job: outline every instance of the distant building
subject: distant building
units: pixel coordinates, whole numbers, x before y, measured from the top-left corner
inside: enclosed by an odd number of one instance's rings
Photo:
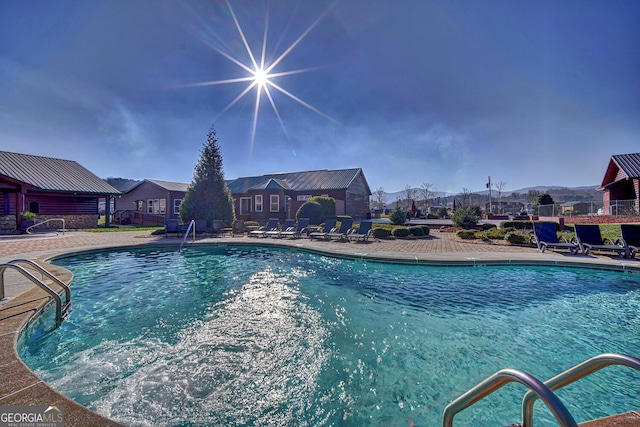
[[[631,154],[613,155],[611,157],[601,184],[599,190],[604,192],[603,197],[604,206],[602,211],[606,215],[615,215],[626,213],[637,215],[639,211],[640,199],[640,152]]]
[[[356,219],[365,219],[370,213],[369,198],[372,194],[363,172],[361,168],[336,170],[323,170],[270,174],[253,177],[244,177],[227,181],[228,186],[234,198],[236,217],[240,219],[256,221],[260,223],[266,223],[269,218],[278,218],[281,222],[288,218],[294,218],[299,207],[308,199],[313,196],[329,196],[336,200],[336,215],[348,215]]]
[[[0,231],[11,232],[19,228],[25,228],[23,218],[26,212],[30,212],[35,219],[28,220],[36,223],[55,218],[63,218],[67,228],[89,228],[96,227],[98,222],[98,203],[100,199],[120,194],[120,192],[75,161],[24,154],[0,151]],[[54,228],[61,224],[53,224]]]
[[[164,225],[168,219],[178,219],[180,205],[187,191],[188,184],[184,183],[149,179],[144,179],[133,186],[115,200],[114,213],[114,220],[119,223],[126,224]]]

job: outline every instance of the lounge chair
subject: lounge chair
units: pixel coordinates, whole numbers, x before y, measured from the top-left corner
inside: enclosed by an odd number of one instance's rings
[[[207,224],[206,220],[202,219],[196,219],[194,225],[195,233],[197,234],[201,234],[207,231]]]
[[[575,226],[576,238],[582,254],[587,255],[591,250],[608,251],[612,251],[617,253],[619,257],[626,257],[628,254],[628,249],[622,246],[616,244],[608,238],[603,240],[598,224],[576,224]],[[607,243],[608,240],[611,243]]]
[[[367,242],[369,237],[372,233],[372,221],[361,221],[358,229],[354,232],[348,234],[347,237],[350,242],[355,241],[362,241]]]
[[[332,239],[345,240],[347,239],[347,234],[351,233],[351,228],[353,224],[353,219],[343,219],[341,223],[340,229],[336,232],[331,232],[327,233],[326,238],[330,240]]]
[[[182,228],[179,220],[175,219],[170,219],[166,221],[165,228],[165,238],[167,238],[169,233],[180,235],[182,232]]]
[[[233,224],[232,231],[232,237],[236,236],[237,235],[244,236],[244,220],[235,220]]]
[[[251,231],[249,234],[250,237],[266,237],[266,232],[268,231],[277,230],[278,224],[278,219],[269,219],[266,225],[256,230]]]
[[[311,240],[314,238],[320,238],[325,239],[327,238],[327,234],[333,230],[335,231],[337,232],[337,228],[336,230],[334,230],[336,227],[337,220],[333,219],[330,219],[326,220],[325,224],[322,230],[316,231],[310,233],[309,236]]]
[[[568,241],[563,235],[563,242],[558,239],[556,228],[556,224],[552,222],[537,222],[533,222],[534,234],[532,237],[536,244],[540,252],[544,252],[547,248],[560,249],[568,249],[571,254],[577,254],[579,249],[578,245]]]
[[[268,231],[265,233],[265,237],[271,237],[280,238],[283,231],[291,231],[295,229],[295,220],[293,219],[286,219],[280,228],[276,228],[273,230]]]
[[[220,220],[213,220],[212,223],[212,235],[220,235],[224,234],[225,225],[224,221]]]
[[[623,247],[627,248],[627,256],[630,258],[634,258],[636,253],[640,253],[640,225],[636,224],[621,224],[621,232],[622,238],[620,243]]]
[[[310,218],[299,218],[296,227],[292,230],[286,230],[281,232],[280,236],[281,238],[288,237],[292,237],[299,238],[301,235],[309,225],[310,221]]]

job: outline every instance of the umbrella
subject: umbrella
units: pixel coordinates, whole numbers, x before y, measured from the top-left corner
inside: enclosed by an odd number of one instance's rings
[[[417,210],[415,203],[415,201],[412,201],[411,211],[412,215],[413,216],[415,217]]]

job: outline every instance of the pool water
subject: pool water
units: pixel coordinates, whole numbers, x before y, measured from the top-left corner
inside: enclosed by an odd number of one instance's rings
[[[446,404],[501,368],[523,369],[543,381],[596,354],[611,352],[640,356],[640,275],[587,269],[528,267],[436,267],[353,261],[282,249],[213,246],[189,248],[183,252],[167,249],[136,249],[83,254],[54,261],[73,271],[72,313],[59,329],[52,330],[51,315],[34,325],[18,344],[23,361],[54,388],[98,413],[130,426],[190,425],[359,426],[438,426]],[[610,367],[557,392],[578,422],[638,408],[639,373],[628,368]],[[514,382],[455,416],[457,425],[505,425],[520,421],[520,403],[526,388]],[[534,414],[535,425],[558,425],[543,404],[537,402]]]

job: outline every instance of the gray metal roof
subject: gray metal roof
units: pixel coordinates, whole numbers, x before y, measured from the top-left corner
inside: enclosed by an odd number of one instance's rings
[[[182,192],[186,192],[189,184],[187,183],[176,182],[159,180],[151,179],[145,179],[144,181],[150,182],[154,184],[159,186],[168,191]]]
[[[227,181],[227,185],[232,194],[239,194],[246,193],[252,190],[260,190],[273,187],[273,180],[285,189],[290,189],[294,191],[314,191],[344,189],[348,188],[351,184],[362,172],[362,168],[352,168],[354,169],[331,170],[322,170],[271,174],[253,177],[243,177]]]
[[[614,155],[613,154],[612,159],[616,164],[627,176],[627,178],[640,178],[640,153],[634,153],[630,154]]]
[[[121,194],[118,190],[79,164],[74,161],[24,154],[0,151],[0,174],[9,178],[35,187],[42,191],[82,193],[87,194]]]

